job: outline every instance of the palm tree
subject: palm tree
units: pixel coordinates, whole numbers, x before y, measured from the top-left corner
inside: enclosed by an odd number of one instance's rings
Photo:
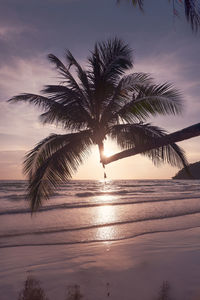
[[[193,31],[197,31],[199,29],[200,25],[200,1],[198,0],[169,0],[167,1],[172,2],[173,10],[173,14],[174,16],[178,16],[179,14],[179,9],[180,5],[184,5],[185,15],[185,16],[187,20],[190,24]],[[136,6],[138,6],[143,12],[144,4],[144,0],[130,0],[133,5]],[[117,0],[117,2],[120,2],[122,0]]]
[[[45,86],[41,95],[25,93],[13,97],[8,101],[15,102],[25,101],[40,107],[44,110],[40,117],[41,123],[61,125],[67,132],[63,134],[52,134],[37,144],[26,156],[24,163],[24,171],[28,176],[29,182],[27,194],[33,212],[41,205],[43,200],[48,199],[59,184],[69,179],[88,154],[92,145],[98,145],[100,156],[100,160],[103,166],[105,161],[104,152],[104,142],[107,137],[113,138],[122,149],[138,148],[152,144],[155,139],[166,136],[166,132],[162,129],[145,122],[151,116],[181,113],[182,107],[181,94],[169,83],[155,84],[150,76],[144,73],[129,73],[133,66],[132,51],[129,46],[119,39],[115,38],[104,42],[97,42],[87,61],[88,69],[83,69],[69,50],[66,51],[66,64],[62,63],[53,53],[48,56],[50,62],[54,64],[62,80],[59,84]],[[184,167],[187,163],[183,151],[176,144],[172,143],[155,149],[150,149],[142,153],[150,158],[156,164],[167,162],[174,166]],[[71,69],[76,72],[76,77],[72,75]]]

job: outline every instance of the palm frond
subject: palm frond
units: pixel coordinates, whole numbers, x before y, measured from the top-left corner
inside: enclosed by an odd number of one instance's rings
[[[193,31],[196,32],[200,27],[200,4],[199,0],[168,0],[168,2],[172,2],[173,6],[173,12],[174,16],[179,16],[179,12],[178,6],[183,5],[184,5],[185,12],[185,16]],[[127,1],[130,2],[136,7],[138,6],[141,11],[143,12],[144,8],[144,0],[131,0]],[[123,0],[117,0],[117,3],[119,3]],[[178,8],[176,8],[176,4],[177,6]]]
[[[122,149],[126,149],[135,148],[147,145],[153,145],[155,140],[160,137],[164,136],[167,134],[164,130],[160,128],[147,123],[148,124],[137,123],[139,124],[126,124],[116,125],[112,127],[109,134],[112,138],[116,140],[118,144]],[[149,157],[153,162],[153,163],[157,165],[163,162],[169,163],[173,166],[180,167],[187,166],[187,161],[184,152],[177,144],[174,143],[169,145],[147,151],[141,154]]]
[[[27,93],[22,93],[22,94],[15,96],[8,100],[8,102],[14,102],[12,103],[21,102],[27,102],[31,104],[33,104],[43,109],[48,109],[55,105],[59,106],[60,105],[53,100],[43,96],[35,94]]]
[[[65,67],[65,66],[55,55],[51,54],[49,54],[48,58],[56,67],[64,78],[67,84],[67,87],[73,91],[77,93],[78,96],[77,101],[85,114],[88,114],[89,110],[92,114],[93,112],[92,97],[92,92],[90,88],[89,79],[86,73],[81,67],[78,63],[73,56],[70,51],[67,50],[66,59],[67,57],[68,67]],[[70,73],[69,69],[71,65],[75,65],[82,86],[80,86],[79,82],[77,82],[73,75]]]
[[[130,94],[136,92],[142,87],[148,85],[152,83],[152,79],[150,75],[146,73],[140,73],[135,73],[123,76],[114,90],[113,95],[104,109],[102,116],[101,121],[104,122],[108,121],[113,122],[113,118],[115,120],[114,116],[118,118],[118,116],[114,114],[129,102],[130,102]]]
[[[143,9],[143,5],[144,3],[143,2],[145,1],[141,0],[132,0],[132,4],[135,6],[137,6],[137,4],[142,11]]]
[[[132,50],[122,40],[115,38],[116,39],[111,39],[105,42],[96,43],[93,51],[88,59],[89,65],[88,77],[91,84],[91,88],[93,92],[93,103],[95,115],[95,118],[99,118],[99,116],[102,112],[108,100],[112,96],[114,87],[120,79],[120,77],[124,72],[132,67]]]
[[[60,102],[65,104],[69,101],[73,99],[78,99],[80,95],[75,91],[71,89],[66,86],[60,84],[58,85],[48,85],[44,86],[44,88],[41,92],[45,94],[49,95],[55,100],[61,101]]]
[[[113,39],[111,39],[105,42],[97,43],[97,47],[99,50],[101,60],[103,68],[103,75],[105,79],[106,80],[110,80],[111,82],[115,82],[116,78],[118,78],[118,76],[123,74],[126,70],[128,70],[133,67],[133,65],[132,50],[129,48],[128,44],[126,44],[121,40],[117,38]]]
[[[71,73],[70,74],[69,68],[64,65],[55,55],[51,54],[49,54],[48,57],[50,62],[51,62],[55,65],[59,72],[63,77],[64,81],[66,81],[67,84],[69,88],[73,89],[72,90],[77,92],[80,96],[80,101],[84,102],[86,105],[87,101],[87,98],[84,92],[79,85]]]
[[[74,129],[82,129],[92,124],[92,119],[90,109],[86,106],[80,105],[80,95],[76,91],[72,90],[65,86],[61,85],[49,85],[44,88],[42,92],[49,95],[51,99],[57,101],[60,105],[61,103],[60,110],[58,106],[54,106],[50,107],[51,108],[39,117],[44,124],[48,123],[52,123],[61,124],[63,128]]]
[[[98,84],[100,79],[106,82],[114,83],[118,80],[119,76],[123,74],[127,70],[133,67],[132,51],[127,44],[125,44],[121,39],[115,38],[116,39],[111,39],[105,42],[100,42],[95,44],[94,50],[88,60],[90,69],[89,75],[91,79],[95,86]]]
[[[24,172],[28,175],[29,183],[27,194],[27,198],[30,203],[32,211],[35,211],[41,205],[43,201],[48,199],[58,185],[59,184],[70,179],[72,175],[77,169],[77,168],[83,161],[92,143],[90,130],[76,133],[61,135],[54,134],[41,141],[34,149],[27,154],[24,163]]]
[[[69,72],[67,68],[58,57],[57,57],[53,54],[49,54],[48,57],[49,61],[54,64],[60,73],[61,75],[69,77],[68,76]]]
[[[44,124],[53,124],[60,125],[65,129],[77,130],[84,129],[88,128],[92,123],[91,117],[87,114],[81,110],[76,101],[73,101],[73,102],[58,109],[57,107],[52,107],[47,111],[40,115],[40,121]]]
[[[138,6],[140,9],[141,10],[143,11],[144,1],[145,0],[131,0],[131,1],[134,6]],[[120,3],[121,1],[122,0],[117,0],[117,3]]]
[[[187,19],[187,21],[191,24],[192,30],[197,31],[200,26],[200,5],[199,0],[185,0],[185,15]]]
[[[129,122],[135,121],[136,116],[139,121],[145,121],[149,116],[162,115],[173,114],[177,114],[181,113],[183,107],[182,102],[182,98],[180,92],[174,88],[170,83],[165,83],[161,85],[145,85],[140,87],[137,93],[133,93],[132,97],[132,101],[125,104],[116,114],[126,121]]]
[[[134,73],[127,75],[123,76],[120,81],[119,84],[120,85],[121,83],[121,89],[125,91],[132,91],[130,92],[136,91],[141,87],[146,86],[152,83],[153,79],[150,75],[151,74],[140,72],[136,72],[138,73]]]
[[[39,95],[33,94],[22,94],[15,96],[8,100],[10,102],[27,102],[35,105],[41,108],[47,110],[39,117],[43,124],[47,124],[47,123],[51,124],[56,123],[56,125],[62,125],[63,128],[73,129],[82,129],[87,128],[89,123],[91,126],[92,119],[88,112],[81,106],[77,100],[77,96],[75,92],[70,90],[63,86],[48,86],[42,91],[50,94],[50,98]]]
[[[88,77],[89,79],[93,97],[93,111],[95,119],[99,120],[105,105],[112,95],[114,86],[118,81],[123,73],[132,66],[132,62],[131,51],[128,46],[119,39],[115,38],[116,39],[111,39],[106,42],[100,42],[95,44],[94,50],[91,55],[88,59],[89,65]]]
[[[87,95],[88,100],[89,98],[89,104],[91,101],[92,93],[90,89],[90,85],[89,80],[87,74],[87,72],[83,70],[83,69],[77,61],[69,50],[67,50],[66,54],[66,58],[69,65],[69,69],[72,66],[74,66],[76,69],[78,77],[82,85],[83,90],[84,90]]]

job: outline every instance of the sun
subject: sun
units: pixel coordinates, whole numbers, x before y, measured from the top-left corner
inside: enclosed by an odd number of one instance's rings
[[[115,152],[113,149],[111,149],[107,148],[109,149],[104,149],[103,155],[106,157],[112,156]]]
[[[111,156],[117,152],[117,150],[119,151],[116,146],[117,145],[109,140],[107,140],[104,144],[104,150],[103,154],[106,158],[107,157]]]

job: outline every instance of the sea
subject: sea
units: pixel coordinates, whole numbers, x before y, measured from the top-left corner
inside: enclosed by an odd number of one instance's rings
[[[31,214],[26,195],[27,181],[0,181],[0,300],[23,299],[21,293],[29,286],[26,280],[37,280],[32,282],[37,286],[38,282],[49,300],[57,299],[62,300],[74,298],[69,294],[69,288],[78,288],[85,300],[122,300],[155,300],[159,299],[192,300],[200,299],[200,180],[103,180],[73,180],[61,185],[51,198],[35,213]]]
[[[37,246],[67,245],[97,243],[101,243],[111,241],[117,241],[137,238],[139,236],[165,232],[180,231],[200,227],[200,180],[103,180],[97,181],[93,180],[71,181],[62,185],[49,200],[44,202],[41,208],[34,214],[30,214],[29,204],[26,198],[27,181],[0,181],[0,249],[3,248]]]

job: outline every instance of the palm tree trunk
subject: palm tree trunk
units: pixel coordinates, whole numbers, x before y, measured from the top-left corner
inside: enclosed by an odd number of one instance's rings
[[[100,162],[102,163],[103,167],[105,167],[104,164],[104,145],[102,141],[98,143],[99,152],[100,158]]]
[[[183,129],[167,135],[163,137],[153,140],[151,144],[140,146],[142,147],[133,148],[117,153],[109,157],[103,157],[103,164],[105,165],[118,160],[124,158],[131,156],[150,150],[178,142],[195,137],[200,135],[200,123],[196,124]]]
[[[104,152],[104,145],[102,140],[98,145],[99,149],[100,158],[100,162],[102,165],[104,169],[104,179],[108,177],[107,176],[105,170],[104,157],[105,159]]]

